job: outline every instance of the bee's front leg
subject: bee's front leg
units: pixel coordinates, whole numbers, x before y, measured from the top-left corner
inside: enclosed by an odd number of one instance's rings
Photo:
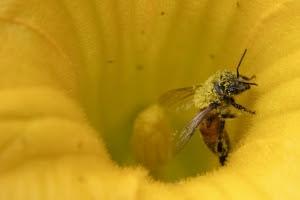
[[[235,108],[239,110],[241,110],[245,112],[247,112],[251,114],[255,114],[255,111],[252,111],[237,103],[235,101],[233,98],[229,98],[228,101],[228,103],[234,107]]]
[[[239,75],[241,78],[247,81],[249,81],[255,79],[256,77],[257,76],[253,75],[250,77],[245,76],[243,75]]]

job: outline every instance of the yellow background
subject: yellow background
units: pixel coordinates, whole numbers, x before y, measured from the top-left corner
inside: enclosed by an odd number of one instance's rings
[[[0,131],[0,199],[199,199],[299,199],[300,161],[298,113],[299,89],[300,2],[296,0],[233,1],[201,0],[159,0],[155,1],[145,0],[103,0],[99,1],[73,0],[1,0],[0,5]],[[152,180],[144,169],[126,165],[131,159],[129,144],[132,124],[138,112],[155,100],[157,96],[168,89],[196,84],[203,81],[218,68],[231,68],[235,63],[246,46],[249,50],[241,71],[256,74],[259,86],[239,100],[258,112],[256,117],[240,119],[232,123],[231,130],[240,137],[227,166],[178,183],[163,183]],[[115,161],[127,166],[119,166]]]

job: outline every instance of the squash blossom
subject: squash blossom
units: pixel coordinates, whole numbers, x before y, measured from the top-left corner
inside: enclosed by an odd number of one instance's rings
[[[0,65],[0,148],[0,199],[197,199],[299,199],[300,173],[299,121],[300,55],[300,1],[296,0],[228,0],[224,1],[208,0],[134,0],[130,1],[118,0],[42,0],[2,0],[0,4]],[[256,112],[254,117],[246,114],[227,122],[226,127],[231,139],[232,147],[225,167],[219,166],[217,159],[204,145],[197,130],[187,147],[177,156],[171,156],[172,138],[171,125],[160,108],[155,105],[156,99],[167,90],[200,84],[217,71],[227,69],[233,71],[245,47],[249,50],[240,69],[241,73],[250,76],[255,74],[259,85],[236,98],[237,102]]]

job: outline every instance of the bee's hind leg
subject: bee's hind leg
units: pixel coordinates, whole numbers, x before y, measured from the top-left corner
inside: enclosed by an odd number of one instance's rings
[[[234,114],[227,112],[229,113],[225,113],[221,114],[221,118],[226,119],[232,119],[237,117],[238,116]]]

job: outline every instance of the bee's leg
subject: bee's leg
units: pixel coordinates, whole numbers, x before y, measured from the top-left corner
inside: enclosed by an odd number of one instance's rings
[[[221,134],[222,134],[225,127],[225,120],[224,119],[220,119],[220,124],[218,128],[218,135],[221,136]]]
[[[255,111],[248,110],[248,109],[241,105],[236,103],[234,99],[232,98],[230,98],[229,101],[230,104],[237,109],[240,110],[247,112],[251,114],[255,114]]]
[[[226,119],[232,119],[238,117],[234,114],[230,113],[223,113],[225,114],[221,114],[221,118]]]
[[[230,147],[229,137],[228,137],[227,133],[224,128],[225,128],[225,120],[223,119],[221,119],[221,122],[218,131],[218,138],[217,142],[216,151],[218,155],[220,164],[223,166],[225,165],[226,159],[227,159]]]
[[[247,81],[249,81],[254,79],[257,77],[254,75],[250,76],[252,77],[243,76],[245,75],[240,75],[238,76]]]

